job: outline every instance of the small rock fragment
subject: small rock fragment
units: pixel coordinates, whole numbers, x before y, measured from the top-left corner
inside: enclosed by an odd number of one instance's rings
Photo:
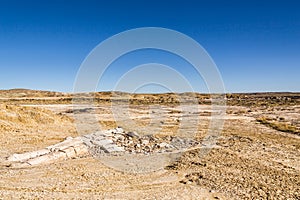
[[[135,132],[130,132],[126,133],[126,135],[132,138],[139,138],[139,134],[138,134]]]

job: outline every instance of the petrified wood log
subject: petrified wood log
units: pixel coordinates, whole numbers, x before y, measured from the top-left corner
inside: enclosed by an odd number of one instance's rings
[[[47,147],[41,150],[12,155],[7,158],[8,166],[13,167],[27,167],[52,163],[61,160],[65,160],[71,158],[77,158],[91,155],[98,158],[103,158],[103,156],[120,155],[128,154],[133,155],[155,155],[171,153],[176,154],[192,148],[199,148],[199,143],[196,141],[188,138],[170,137],[161,138],[149,135],[140,136],[138,133],[126,132],[121,128],[117,128],[104,131],[100,131],[74,138],[70,137],[59,143]]]
[[[88,148],[83,142],[81,137],[71,138],[73,137],[69,137],[64,140],[64,141],[54,145],[49,146],[44,149],[38,150],[39,151],[28,152],[20,154],[14,154],[8,157],[7,161],[11,162],[11,167],[24,167],[35,166],[35,165],[51,163],[54,161],[60,160],[64,160],[70,158],[80,157],[85,156],[89,154]]]

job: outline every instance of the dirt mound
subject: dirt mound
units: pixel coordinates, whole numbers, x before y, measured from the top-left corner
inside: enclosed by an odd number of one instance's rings
[[[1,155],[6,155],[12,152],[22,152],[39,148],[46,145],[50,145],[58,142],[62,140],[68,136],[76,136],[76,130],[73,124],[73,120],[66,116],[57,114],[51,111],[44,109],[35,107],[30,107],[15,105],[10,105],[0,104],[0,151]],[[17,146],[16,144],[21,144]]]
[[[20,89],[12,89],[8,90],[0,90],[0,98],[13,98],[36,97],[51,97],[66,96],[67,94],[59,92],[45,91],[38,90]]]
[[[48,110],[38,108],[21,106],[0,104],[0,130],[3,129],[9,129],[25,127],[34,127],[43,125],[60,124],[68,123],[73,121],[71,119],[67,117],[62,115],[58,115]]]

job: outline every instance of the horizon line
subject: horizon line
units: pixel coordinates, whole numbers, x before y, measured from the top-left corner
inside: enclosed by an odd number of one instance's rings
[[[90,93],[107,93],[109,92],[133,94],[182,94],[186,93],[203,94],[254,94],[273,93],[300,93],[300,91],[242,91],[244,92],[238,91],[225,91],[225,93],[214,93],[195,91],[175,92],[132,92],[124,91],[106,90],[98,91],[80,92],[76,92],[76,93],[72,91],[71,92],[67,92],[52,90],[47,90],[41,89],[43,90],[38,89],[20,88],[12,88],[10,89],[0,89],[0,91],[7,91],[22,90],[27,91],[46,92],[51,92],[60,93],[71,94]]]

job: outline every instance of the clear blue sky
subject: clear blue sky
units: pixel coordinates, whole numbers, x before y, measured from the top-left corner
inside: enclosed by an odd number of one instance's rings
[[[0,89],[21,88],[62,91],[72,91],[75,78],[80,65],[89,52],[98,44],[109,37],[122,31],[139,27],[162,27],[177,30],[191,37],[200,43],[209,53],[219,68],[228,92],[283,91],[300,91],[300,1],[283,0],[279,1],[260,1],[256,0],[248,1],[224,1],[208,0],[204,1],[146,0],[133,1],[129,0],[85,1],[68,0],[64,1],[0,0]],[[112,68],[105,79],[112,82],[99,86],[99,90],[111,90],[113,80],[118,80],[118,75],[136,65],[151,62],[156,62],[171,65],[179,71],[185,71],[186,63],[175,56],[159,51],[150,50],[126,55],[115,63],[125,67],[120,70]],[[202,90],[200,86],[197,90]]]

